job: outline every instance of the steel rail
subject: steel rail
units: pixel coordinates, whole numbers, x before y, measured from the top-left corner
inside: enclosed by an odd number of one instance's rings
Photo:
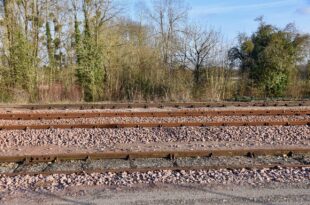
[[[255,158],[255,157],[270,156],[285,156],[290,157],[294,155],[301,155],[310,154],[310,148],[294,147],[288,148],[263,148],[225,149],[215,149],[192,151],[160,151],[138,152],[108,152],[86,153],[57,154],[53,155],[35,155],[13,156],[0,156],[0,163],[22,163],[21,165],[25,166],[40,163],[59,163],[67,161],[82,160],[104,160],[119,159],[124,160],[147,159],[152,159],[157,158],[175,160],[185,158],[210,157],[234,157],[241,156]],[[293,167],[295,168],[310,167],[310,165],[299,162],[295,164],[290,163],[284,164],[273,163],[271,164],[262,164],[262,162],[257,164],[247,164],[233,165],[228,163],[228,165],[223,164],[219,165],[214,165],[214,164],[199,166],[200,165],[189,166],[177,165],[173,162],[173,166],[165,167],[141,167],[141,168],[133,166],[121,168],[108,168],[96,169],[84,167],[82,172],[78,170],[70,171],[43,171],[35,172],[23,171],[23,170],[11,173],[1,173],[0,175],[9,175],[13,176],[18,175],[29,175],[38,174],[47,175],[60,173],[63,174],[80,173],[109,172],[121,172],[125,171],[130,172],[142,172],[164,170],[194,170],[225,169],[239,169],[244,168],[253,169],[280,167]]]
[[[304,100],[302,101],[273,101],[239,102],[224,101],[218,102],[178,102],[146,103],[89,103],[67,104],[41,104],[19,105],[1,105],[0,107],[5,108],[28,109],[34,110],[39,109],[82,109],[80,110],[87,109],[113,109],[136,108],[149,108],[154,107],[152,108],[175,107],[177,108],[182,107],[192,108],[199,107],[226,107],[230,106],[237,107],[245,107],[252,106],[256,107],[277,106],[310,106],[310,100]]]
[[[228,156],[226,157],[243,156],[255,157],[258,156],[281,156],[285,155],[290,156],[294,154],[310,154],[310,148],[292,147],[288,148],[260,148],[228,149],[212,149],[204,150],[182,151],[177,151],[173,150],[169,151],[160,151],[128,152],[105,152],[83,153],[54,154],[52,155],[42,155],[4,156],[0,156],[0,163],[23,162],[31,163],[46,162],[60,161],[81,160],[86,160],[90,159],[94,160],[103,159],[130,159],[153,158],[168,158],[173,159],[177,158],[194,157],[212,157]]]
[[[303,115],[310,115],[310,109],[293,110],[283,109],[270,109],[266,110],[225,110],[217,111],[213,110],[205,111],[170,111],[148,112],[87,112],[66,112],[46,113],[4,113],[0,114],[0,120],[32,120],[55,119],[69,119],[84,118],[107,117],[187,117],[210,116],[250,116],[254,115],[256,116],[260,115],[269,116],[277,115],[280,116]]]
[[[92,129],[101,128],[99,129],[108,128],[112,129],[125,128],[154,128],[159,127],[157,128],[187,127],[207,127],[230,126],[293,126],[310,125],[310,119],[298,119],[291,121],[252,121],[254,122],[244,121],[210,122],[179,122],[157,123],[112,123],[78,124],[71,124],[37,125],[1,125],[0,130],[16,130],[39,129],[76,129],[81,128],[88,129]]]

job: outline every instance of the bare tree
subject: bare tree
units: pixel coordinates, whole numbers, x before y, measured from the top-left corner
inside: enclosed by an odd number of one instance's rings
[[[102,30],[103,24],[107,23],[116,17],[122,10],[119,6],[116,5],[113,0],[96,0],[90,1],[84,0],[83,3],[84,9],[83,7],[84,13],[89,16],[88,17],[90,21],[90,23],[92,23],[93,32],[96,45],[98,46],[98,43],[99,35]]]
[[[208,30],[204,30],[198,27],[188,27],[186,31],[183,34],[183,40],[179,52],[179,59],[183,65],[189,68],[194,70],[194,77],[195,83],[199,84],[201,81],[201,71],[207,66],[210,61],[211,63],[211,58],[216,56],[212,54],[216,55],[214,51],[219,43],[219,33],[212,29]]]
[[[179,36],[183,31],[184,26],[187,19],[187,14],[188,9],[183,3],[183,1],[179,0],[154,0],[153,3],[153,12],[148,12],[154,26],[156,39],[158,47],[159,46],[164,63],[168,65],[171,69],[174,61],[177,46],[176,46],[179,39]]]

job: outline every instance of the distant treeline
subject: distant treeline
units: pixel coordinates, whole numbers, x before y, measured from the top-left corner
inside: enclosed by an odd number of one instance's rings
[[[259,17],[257,31],[250,36],[239,34],[237,45],[231,46],[222,40],[222,34],[212,27],[208,28],[188,22],[188,7],[183,0],[156,0],[140,8],[134,21],[124,14],[126,10],[112,0],[0,0],[0,102],[47,102],[70,101],[140,101],[173,100],[177,101],[190,100],[216,100],[253,97],[257,98],[282,97],[302,98],[310,96],[310,49],[309,36],[298,32],[293,24],[289,24],[284,28],[278,28],[265,22]]]

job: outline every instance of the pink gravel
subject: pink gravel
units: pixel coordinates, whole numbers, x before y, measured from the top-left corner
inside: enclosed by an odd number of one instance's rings
[[[136,184],[158,184],[162,183],[171,184],[197,184],[220,185],[232,184],[237,185],[242,185],[249,184],[255,186],[259,186],[263,184],[288,183],[299,183],[310,184],[310,168],[283,168],[279,167],[274,169],[255,169],[251,170],[245,169],[232,170],[224,169],[219,170],[177,171],[166,170],[160,171],[149,171],[145,173],[138,172],[130,173],[125,172],[117,173],[107,172],[109,173],[75,174],[55,174],[47,176],[40,175],[32,176],[27,175],[23,176],[16,176],[12,177],[1,175],[0,178],[0,195],[13,194],[17,192],[38,191],[51,191],[51,192],[63,190],[69,187],[86,186],[103,186],[108,187],[115,186],[119,186],[123,187],[128,186],[132,186]]]
[[[101,124],[110,123],[138,123],[147,122],[152,123],[179,122],[217,122],[246,121],[244,122],[260,121],[264,122],[269,121],[287,121],[306,120],[310,120],[310,116],[214,116],[206,117],[202,116],[200,117],[167,117],[163,118],[145,117],[107,117],[85,118],[76,119],[44,120],[0,120],[0,126],[9,125],[46,125],[69,124],[86,124],[103,123]]]
[[[112,149],[119,145],[133,145],[139,143],[146,145],[149,144],[172,143],[202,143],[219,144],[232,143],[239,144],[243,146],[278,145],[297,145],[310,146],[310,126],[257,126],[250,126],[248,127],[192,127],[170,128],[135,128],[113,129],[60,129],[38,130],[32,130],[0,131],[0,151],[8,150],[26,146],[35,147],[50,145],[62,147],[72,147],[84,149],[96,149],[105,150]]]

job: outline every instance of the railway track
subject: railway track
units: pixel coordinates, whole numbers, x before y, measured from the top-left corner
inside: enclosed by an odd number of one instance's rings
[[[217,111],[213,110],[205,111],[171,111],[149,112],[71,112],[65,112],[43,113],[4,113],[0,114],[0,120],[32,120],[65,119],[88,118],[103,117],[165,117],[188,117],[211,116],[249,116],[253,115],[258,116],[282,116],[305,115],[310,115],[310,109],[293,110],[283,109],[270,109],[266,110],[225,110]]]
[[[266,121],[237,121],[215,122],[181,122],[183,123],[178,122],[156,123],[104,123],[82,124],[64,124],[34,125],[36,124],[30,125],[1,125],[0,130],[16,130],[39,129],[75,129],[82,128],[86,129],[107,128],[113,129],[128,128],[154,128],[185,127],[198,127],[233,126],[293,126],[310,125],[310,119],[296,119],[291,121],[278,121],[274,120],[274,121],[270,120]]]
[[[227,168],[231,169],[252,168],[268,168],[280,166],[291,167],[310,167],[310,160],[305,160],[305,156],[310,156],[310,148],[299,148],[251,149],[211,150],[179,151],[133,152],[78,153],[70,154],[36,155],[10,156],[0,156],[0,174],[10,175],[39,174],[47,175],[55,173],[97,172],[109,171],[118,172],[126,171],[130,172],[141,171],[153,171],[166,169],[173,170],[218,169]],[[310,109],[305,108],[297,109],[271,109],[247,110],[217,110],[201,111],[193,110],[181,111],[131,112],[127,111],[117,112],[92,111],[88,112],[70,111],[41,112],[33,113],[29,112],[19,113],[6,113],[0,114],[0,120],[38,120],[88,118],[105,117],[155,117],[159,118],[170,117],[227,116],[305,116],[310,115]],[[289,126],[310,125],[310,118],[289,120],[242,121],[196,122],[178,122],[156,123],[147,122],[139,123],[107,123],[75,124],[47,124],[49,125],[38,124],[4,125],[0,125],[0,130],[54,129],[67,129],[84,128],[88,129],[101,128],[132,128],[147,127],[151,128],[160,127],[201,127],[224,126]],[[179,107],[186,107],[190,108],[201,107],[252,106],[310,106],[310,101],[298,102],[287,101],[283,102],[237,103],[233,102],[220,104],[192,103],[187,103],[177,104],[173,103],[167,104],[92,104],[62,105],[31,105],[15,107],[15,108],[32,109],[103,109],[107,108],[114,109],[120,108]]]
[[[48,175],[56,173],[97,172],[109,172],[107,171],[120,172],[127,171],[127,172],[163,170],[167,169],[172,170],[188,170],[211,169],[224,169],[259,168],[286,167],[310,167],[310,148],[281,148],[265,149],[262,148],[258,149],[237,149],[189,151],[167,151],[145,152],[133,152],[89,153],[81,153],[57,155],[42,155],[34,156],[30,155],[20,156],[0,156],[0,174],[10,175],[31,174],[43,174]]]
[[[248,148],[240,149],[212,149],[208,150],[188,151],[160,151],[138,152],[108,152],[86,153],[61,154],[49,155],[36,155],[14,156],[0,156],[0,163],[7,162],[24,162],[29,163],[61,161],[97,159],[126,159],[149,158],[168,158],[173,159],[179,157],[215,157],[224,156],[228,157],[237,156],[264,156],[269,155],[278,156],[285,155],[290,156],[294,154],[310,154],[310,148],[297,148],[291,147],[289,148],[258,148],[252,149]]]
[[[260,181],[261,171],[270,175],[271,180],[276,171],[278,179],[286,174],[298,172],[294,178],[308,180],[307,175],[310,168],[310,147],[305,146],[310,122],[310,108],[310,101],[300,102],[288,102],[267,103],[213,104],[198,103],[190,104],[97,104],[20,106],[15,108],[27,109],[40,111],[26,111],[11,113],[0,113],[1,124],[0,129],[3,136],[3,148],[0,154],[0,175],[3,187],[9,187],[15,189],[44,188],[48,189],[71,186],[78,184],[89,184],[97,185],[99,179],[101,184],[117,185],[124,183],[139,183],[144,180],[148,182],[154,180],[165,181],[165,173],[172,173],[167,182],[173,181],[175,182],[182,181],[201,182],[201,177],[206,181],[213,177],[213,172],[218,175],[245,179],[258,176]],[[276,127],[280,130],[278,136],[284,134],[280,129],[288,130],[285,134],[295,130],[306,135],[297,140],[288,138],[286,144],[293,144],[297,146],[277,145],[282,147],[267,148],[262,144],[256,144],[261,148],[235,148],[245,146],[242,140],[231,144],[232,148],[201,148],[213,146],[182,146],[182,142],[174,142],[173,146],[161,147],[161,151],[151,146],[143,149],[139,146],[128,149],[120,149],[116,146],[112,150],[157,150],[159,151],[113,151],[70,153],[62,154],[56,151],[50,155],[52,149],[45,153],[41,152],[47,148],[31,151],[35,154],[23,154],[23,147],[28,143],[35,148],[43,144],[54,144],[63,133],[79,133],[72,144],[65,137],[56,143],[67,148],[71,146],[75,147],[95,147],[98,151],[97,144],[113,142],[114,133],[126,132],[123,136],[126,140],[128,135],[138,133],[145,130],[134,129],[117,131],[111,130],[103,130],[108,133],[102,137],[112,138],[103,142],[96,132],[101,130],[90,130],[96,128],[110,128],[114,129],[146,127],[150,128],[189,127],[210,127],[214,126],[302,126],[300,127]],[[86,111],[83,109],[102,109],[166,107],[185,108],[206,107],[225,107],[228,106],[243,107],[250,106],[305,106],[297,109],[283,108],[253,109],[236,109],[232,108],[211,110],[187,109],[188,110],[170,109],[175,111],[156,110],[151,112],[147,109],[136,112],[132,110],[109,111],[99,110],[90,110]],[[52,130],[33,132],[5,132],[5,130],[52,129],[74,129],[77,128],[84,128],[88,130]],[[80,140],[84,132],[94,133],[91,137],[93,142],[88,142],[88,138]],[[251,117],[212,118],[192,118],[191,117],[203,117],[222,116],[249,116]],[[186,133],[188,129],[171,129],[181,133]],[[170,131],[170,129],[161,130],[155,129],[146,131],[163,132]],[[84,120],[84,118],[110,118],[108,119],[94,119]],[[277,135],[271,136],[263,139],[271,139]],[[56,109],[52,111],[44,111],[44,109]],[[197,129],[199,139],[201,129]],[[77,119],[82,118],[78,120],[60,120],[63,119]],[[273,116],[289,116],[287,117],[271,117]],[[220,120],[207,122],[211,119]],[[47,134],[42,138],[42,133]],[[44,139],[47,135],[51,138]],[[218,129],[220,133],[224,129]],[[197,122],[202,119],[206,121]],[[9,153],[13,155],[4,156]],[[5,185],[11,183],[10,187]]]
[[[231,106],[236,107],[250,107],[285,106],[287,107],[292,106],[310,106],[310,100],[304,100],[302,101],[267,101],[245,102],[232,102],[228,101],[220,102],[177,102],[169,103],[165,102],[161,103],[90,103],[68,104],[48,104],[42,105],[44,104],[20,105],[4,105],[0,106],[0,107],[4,108],[27,109],[35,110],[42,109],[78,109],[82,110],[87,109],[108,109],[141,108],[160,108],[169,107],[182,108],[180,107],[187,108],[212,107],[227,107]]]

